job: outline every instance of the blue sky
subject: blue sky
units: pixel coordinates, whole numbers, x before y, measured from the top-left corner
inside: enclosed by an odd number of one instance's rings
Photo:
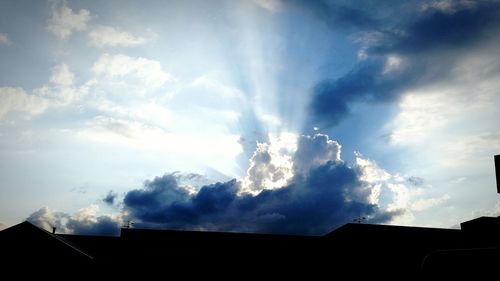
[[[496,1],[330,1],[270,0],[222,1],[5,1],[0,4],[0,221],[3,228],[27,219],[48,228],[53,225],[68,233],[114,233],[128,219],[143,227],[283,233],[322,234],[363,214],[369,222],[420,226],[451,227],[480,215],[500,215],[500,202],[495,190],[493,155],[500,153],[499,96],[500,52],[497,47],[500,30],[500,3]]]

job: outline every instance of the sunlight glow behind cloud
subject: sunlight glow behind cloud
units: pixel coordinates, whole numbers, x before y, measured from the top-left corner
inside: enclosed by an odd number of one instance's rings
[[[247,172],[247,176],[243,179],[241,192],[247,192],[255,195],[266,189],[273,189],[280,188],[287,185],[288,181],[294,176],[293,167],[293,157],[297,149],[298,136],[292,133],[283,133],[277,136],[269,134],[267,143],[257,143],[257,148],[250,160],[250,166]]]

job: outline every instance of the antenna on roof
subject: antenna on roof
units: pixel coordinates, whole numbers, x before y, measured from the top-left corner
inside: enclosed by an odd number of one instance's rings
[[[124,228],[128,228],[127,229],[131,228],[134,223],[135,222],[133,222],[130,220],[129,220],[125,223]]]
[[[354,219],[353,220],[353,221],[359,223],[357,224],[361,224],[362,222],[362,221],[366,220],[366,217],[357,216],[359,217]]]

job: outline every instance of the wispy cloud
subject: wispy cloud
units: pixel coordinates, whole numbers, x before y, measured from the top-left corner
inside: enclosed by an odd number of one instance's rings
[[[21,114],[20,119],[29,119],[34,116],[44,113],[49,107],[64,107],[82,99],[89,92],[89,84],[84,84],[77,86],[74,84],[75,80],[75,74],[69,69],[68,65],[63,63],[52,68],[49,83],[29,91],[22,88],[6,87],[0,87],[0,95],[2,102],[0,105],[0,119],[5,117],[7,114],[16,112]]]
[[[1,87],[0,90],[0,98],[2,101],[0,105],[0,118],[4,117],[10,112],[20,112],[24,114],[24,118],[28,118],[28,119],[32,116],[37,115],[43,113],[47,109],[49,105],[49,101],[41,97],[35,95],[29,94],[21,88]]]
[[[8,45],[12,44],[12,43],[7,34],[4,33],[0,33],[0,45]]]
[[[173,81],[174,79],[171,74],[163,70],[160,62],[154,60],[141,57],[136,58],[121,54],[103,54],[95,63],[92,68],[93,73],[109,79],[118,79],[126,77],[139,79],[147,87],[157,88],[162,86],[167,82]]]
[[[277,12],[281,9],[283,5],[281,1],[282,0],[254,0],[257,5],[263,8],[272,12]]]
[[[411,209],[415,211],[421,211],[434,207],[436,207],[444,203],[450,199],[450,195],[446,194],[440,197],[432,198],[420,199],[411,204]]]
[[[88,34],[89,39],[92,44],[98,47],[104,47],[108,46],[115,47],[131,47],[141,45],[151,40],[145,37],[134,35],[130,33],[111,26],[98,25],[90,30]]]
[[[85,9],[82,9],[75,13],[73,11],[67,4],[66,0],[58,1],[60,0],[51,1],[52,14],[48,24],[47,29],[55,35],[62,39],[66,39],[75,31],[82,31],[86,30],[88,23],[91,17],[89,11]]]
[[[50,82],[57,86],[68,87],[72,85],[73,85],[75,77],[74,73],[72,73],[69,69],[68,65],[64,64],[62,64],[55,66],[52,70],[52,74],[50,78]]]

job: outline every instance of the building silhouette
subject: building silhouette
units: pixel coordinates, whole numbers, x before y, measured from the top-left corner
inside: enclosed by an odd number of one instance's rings
[[[124,278],[132,276],[149,278],[181,276],[185,279],[196,277],[224,279],[246,279],[271,277],[294,278],[304,276],[308,279],[323,279],[335,276],[368,276],[372,278],[427,279],[455,276],[466,274],[496,274],[500,266],[500,217],[482,217],[461,223],[461,229],[449,229],[349,223],[323,236],[309,236],[163,230],[122,228],[120,237],[73,235],[50,233],[26,221],[0,232],[0,252],[4,274],[13,273],[20,277],[49,272],[75,278]],[[499,156],[495,156],[498,186],[499,162]]]

